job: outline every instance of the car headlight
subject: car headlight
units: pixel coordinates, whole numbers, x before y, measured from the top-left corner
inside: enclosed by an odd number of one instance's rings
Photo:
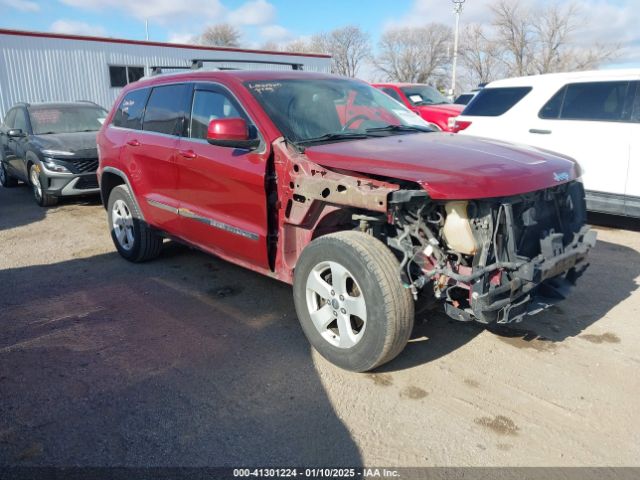
[[[42,163],[45,170],[52,173],[72,173],[64,166],[59,164],[53,159],[45,157]]]

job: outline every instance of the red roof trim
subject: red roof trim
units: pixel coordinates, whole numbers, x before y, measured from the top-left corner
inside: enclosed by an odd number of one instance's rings
[[[249,53],[276,55],[322,58],[331,58],[331,55],[312,53],[296,53],[262,50],[256,50],[225,47],[214,47],[198,45],[179,44],[148,41],[111,38],[90,36],[61,34],[4,29],[0,29],[0,34],[8,35],[36,37],[99,42],[162,47],[211,51],[219,51]]]

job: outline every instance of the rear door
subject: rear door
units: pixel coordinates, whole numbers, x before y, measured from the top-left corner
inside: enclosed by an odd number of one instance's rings
[[[231,92],[219,84],[195,84],[191,105],[191,113],[184,136],[179,142],[176,160],[178,167],[178,191],[183,234],[186,239],[202,248],[268,269],[267,242],[267,203],[265,187],[266,160],[268,155],[267,146],[262,145],[254,151],[210,145],[206,140],[209,121],[219,118],[242,118],[246,120],[253,135],[258,135],[254,122]]]
[[[164,231],[175,234],[180,234],[180,221],[178,213],[179,203],[177,196],[178,176],[176,161],[176,149],[184,123],[190,86],[186,84],[154,86],[149,93],[140,129],[128,131],[123,153],[128,164],[129,173],[138,189],[139,203],[144,201],[149,222]]]
[[[635,95],[632,110],[630,125],[630,146],[629,165],[627,181],[626,185],[625,214],[640,217],[640,81],[636,81],[634,84]]]
[[[627,181],[631,132],[630,117],[632,104],[630,95],[633,82],[624,80],[616,81],[583,82],[566,85],[552,96],[529,126],[529,139],[527,143],[567,155],[578,161],[583,170],[583,179],[587,193],[588,209],[619,214],[624,214],[624,198]]]

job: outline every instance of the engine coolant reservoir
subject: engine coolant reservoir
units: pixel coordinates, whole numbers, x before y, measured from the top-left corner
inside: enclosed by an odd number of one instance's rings
[[[445,204],[446,216],[443,232],[448,246],[455,251],[464,254],[472,255],[476,253],[477,247],[468,216],[467,211],[468,202],[464,201],[453,201]]]

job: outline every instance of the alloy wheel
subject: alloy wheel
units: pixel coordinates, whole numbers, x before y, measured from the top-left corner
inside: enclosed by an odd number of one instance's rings
[[[40,201],[42,198],[42,187],[39,175],[35,167],[31,168],[30,178],[34,194],[37,200]]]
[[[132,249],[134,245],[134,226],[133,217],[129,208],[123,200],[118,199],[113,205],[111,215],[112,213],[112,227],[116,238],[119,244],[123,249],[128,251]]]
[[[365,330],[367,319],[366,303],[362,291],[352,273],[340,264],[334,261],[326,261],[318,264],[310,271],[306,283],[306,302],[312,323],[324,339],[333,346],[344,349],[352,348],[361,340]]]

